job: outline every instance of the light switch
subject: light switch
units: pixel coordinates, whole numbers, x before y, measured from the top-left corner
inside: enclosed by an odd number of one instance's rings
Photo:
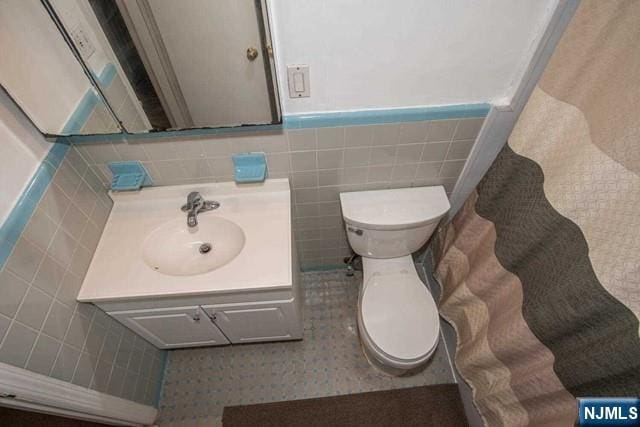
[[[292,65],[287,67],[289,94],[290,98],[295,98],[310,97],[309,65],[307,65]]]
[[[305,91],[305,86],[304,75],[300,73],[294,73],[294,89],[296,93],[301,93]]]
[[[70,31],[70,35],[75,45],[83,59],[87,60],[92,56],[95,51],[95,48],[89,38],[84,28],[79,24],[75,28]]]

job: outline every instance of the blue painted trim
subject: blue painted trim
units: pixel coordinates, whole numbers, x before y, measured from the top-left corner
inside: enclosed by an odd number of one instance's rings
[[[164,350],[163,353],[161,365],[162,366],[161,370],[162,370],[159,380],[159,384],[157,385],[156,392],[154,400],[154,406],[158,409],[162,394],[162,388],[164,384],[164,378],[166,370],[168,355],[168,351]]]
[[[283,116],[283,124],[261,125],[250,125],[220,128],[204,128],[134,134],[120,134],[73,136],[72,141],[76,144],[97,143],[116,139],[129,140],[139,140],[197,136],[216,136],[231,135],[241,133],[270,132],[281,132],[285,129],[298,129],[347,126],[406,122],[468,118],[485,118],[490,109],[490,104],[468,104],[428,107],[375,110],[368,110],[345,112],[314,113]]]
[[[285,128],[290,129],[333,127],[390,123],[467,118],[482,118],[488,114],[491,105],[485,104],[468,104],[433,107],[374,110],[344,112],[290,115],[283,118]]]
[[[3,268],[14,247],[28,222],[49,185],[57,169],[61,163],[69,149],[69,145],[54,143],[47,155],[36,171],[15,205],[2,225],[0,225],[0,270]]]

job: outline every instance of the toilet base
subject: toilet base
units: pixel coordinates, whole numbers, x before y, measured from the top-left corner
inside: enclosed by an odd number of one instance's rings
[[[370,365],[382,373],[390,376],[399,377],[409,377],[418,374],[423,371],[428,364],[430,358],[422,364],[411,369],[403,369],[392,367],[378,360],[374,354],[368,350],[367,346],[364,343],[358,330],[358,336],[362,352]]]

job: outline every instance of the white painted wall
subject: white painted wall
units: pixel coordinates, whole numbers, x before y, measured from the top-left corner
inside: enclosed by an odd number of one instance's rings
[[[29,182],[31,178],[49,150],[51,146],[34,127],[6,94],[0,89],[0,181],[1,185],[0,198],[0,224],[2,224]]]
[[[11,0],[2,0],[0,10],[0,51],[2,55],[0,62],[0,82],[18,102],[26,113],[43,131],[53,134],[59,133],[90,86],[81,68],[41,3],[37,1]]]
[[[96,33],[102,31],[97,22],[98,27],[94,28],[87,20],[81,4],[78,0],[52,0],[51,3],[61,21],[69,34],[76,28],[81,28],[86,36],[88,37],[95,50],[89,57],[83,57],[86,64],[95,75],[99,75],[105,66],[110,62],[115,62],[108,54],[112,52],[107,52],[101,42]],[[86,1],[84,7],[90,11],[91,7]]]
[[[455,0],[348,0],[268,0],[271,17],[280,93],[284,114],[487,102],[500,105],[509,103],[558,0]],[[36,117],[39,127],[55,134],[65,122],[88,86],[80,69],[39,3],[20,0],[3,0],[0,16],[0,49],[5,59],[0,64],[0,78],[9,88],[11,80],[25,83],[25,94],[14,94],[30,117]],[[302,64],[311,65],[311,98],[288,99],[286,64]],[[56,5],[77,6],[77,0],[56,0]],[[229,106],[232,102],[224,96],[216,96],[217,101]],[[53,100],[56,108],[51,108],[51,102],[31,102],[35,100]],[[33,19],[41,23],[34,32]],[[45,49],[38,48],[46,42],[52,44]]]
[[[557,44],[565,30],[579,4],[580,0],[560,0],[530,61],[527,66],[523,76],[518,83],[508,105],[492,107],[485,121],[458,181],[450,198],[451,206],[448,217],[452,218],[462,206],[468,197],[478,184],[490,167],[509,137],[520,115],[554,51]]]
[[[558,0],[395,0],[268,0],[278,71],[280,93],[285,114],[312,112],[476,103],[508,104],[520,80],[556,5]],[[287,91],[286,64],[310,64],[311,98],[289,99]]]

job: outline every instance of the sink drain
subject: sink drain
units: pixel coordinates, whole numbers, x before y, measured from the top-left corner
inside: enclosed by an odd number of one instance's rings
[[[212,247],[213,246],[209,243],[204,243],[199,247],[199,251],[201,254],[205,254],[211,251]]]

